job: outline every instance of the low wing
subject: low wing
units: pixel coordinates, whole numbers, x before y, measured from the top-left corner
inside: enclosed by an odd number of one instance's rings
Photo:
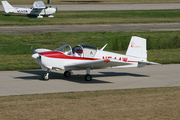
[[[66,65],[64,66],[66,70],[82,69],[86,69],[88,68],[93,69],[97,69],[106,68],[119,66],[132,65],[132,63],[124,62],[125,61],[113,60],[106,59],[104,60],[99,60],[91,61],[80,63],[72,63],[68,65]]]

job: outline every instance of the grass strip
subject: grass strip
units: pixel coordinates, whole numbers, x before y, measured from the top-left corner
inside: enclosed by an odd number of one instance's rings
[[[40,69],[40,68],[37,64],[35,60],[31,57],[33,55],[31,54],[24,54],[22,55],[0,55],[0,71],[11,70],[23,70],[36,69]],[[178,49],[169,49],[153,50],[149,50],[148,53],[148,61],[159,62],[157,63],[166,64],[171,64],[180,63],[180,48]],[[114,52],[122,54],[124,54],[127,52],[125,51],[112,51],[110,52]]]
[[[147,49],[150,50],[157,49],[155,50],[162,49],[175,49],[180,48],[180,42],[179,31],[164,31],[142,32],[124,32],[120,31],[122,32],[102,32],[80,33],[59,33],[37,34],[10,34],[6,35],[4,34],[0,34],[0,55],[15,55],[32,54],[32,52],[30,48],[32,44],[35,48],[45,48],[54,50],[55,49],[65,44],[70,44],[68,45],[74,46],[78,44],[85,44],[95,46],[99,48],[99,49],[108,43],[108,45],[105,49],[106,51],[110,51],[127,50],[131,37],[132,36],[136,35],[147,39]]]
[[[120,24],[139,23],[172,23],[179,22],[180,17],[179,14],[180,10],[123,10],[121,11],[59,11],[54,14],[55,18],[50,18],[45,16],[43,19],[37,19],[36,16],[28,16],[24,14],[15,14],[11,13],[7,14],[5,13],[6,12],[0,11],[0,26],[24,26],[43,25],[73,25],[92,24]]]
[[[153,88],[137,89],[115,90],[98,91],[78,92],[61,93],[49,94],[27,95],[15,96],[10,96],[0,97],[0,105],[1,111],[0,109],[1,114],[0,115],[1,119],[32,119],[36,120],[41,119],[67,119],[67,120],[71,119],[75,120],[88,119],[96,119],[100,120],[119,119],[161,119],[165,120],[174,119],[179,119],[180,115],[180,87],[170,87],[168,88]]]
[[[79,44],[85,44],[95,46],[99,48],[103,47],[108,42],[108,46],[103,50],[125,54],[127,48],[132,35],[136,35],[147,39],[148,56],[148,60],[151,61],[160,63],[165,64],[176,63],[180,63],[180,42],[179,31],[170,32],[166,31],[160,31],[158,32],[108,32],[86,33],[60,33],[38,34],[25,34],[5,35],[0,34],[0,70],[20,70],[35,69],[39,69],[39,67],[31,56],[32,52],[30,49],[32,44],[36,50],[36,48],[45,48],[53,50],[65,44],[71,45],[72,47]]]

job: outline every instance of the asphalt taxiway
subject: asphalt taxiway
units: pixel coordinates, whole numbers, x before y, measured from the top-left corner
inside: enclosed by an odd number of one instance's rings
[[[51,33],[67,33],[84,32],[109,32],[126,31],[179,31],[180,29],[180,23],[157,23],[155,24],[121,24],[103,25],[65,25],[49,26],[23,26],[5,27],[0,27],[0,33],[3,34],[34,34]]]
[[[66,4],[61,5],[57,4],[58,5],[51,5],[44,3],[48,6],[50,6],[55,8],[57,7],[59,11],[81,11],[98,10],[155,10],[172,9],[180,9],[180,3],[170,3],[154,4],[74,4],[66,5],[68,4],[64,5]],[[12,5],[13,7],[26,8],[31,8],[33,6],[33,2],[32,5]],[[4,10],[2,5],[0,5],[0,11],[3,11]]]
[[[167,87],[180,86],[180,64],[170,64],[168,65],[161,65],[163,66],[155,65],[148,65],[143,68],[138,68],[116,69],[109,69],[91,70],[91,74],[93,78],[92,81],[88,82],[84,81],[85,71],[74,71],[74,74],[69,78],[65,78],[62,71],[55,72],[53,70],[50,74],[50,81],[41,81],[41,75],[46,71],[40,70],[6,71],[0,71],[0,96],[15,95],[31,94],[50,93],[60,92],[83,91],[105,90],[116,89],[129,89],[136,88],[159,87]]]

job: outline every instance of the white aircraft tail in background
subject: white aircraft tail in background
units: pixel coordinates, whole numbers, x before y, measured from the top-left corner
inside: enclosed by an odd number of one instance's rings
[[[14,13],[15,12],[15,8],[10,5],[7,1],[2,1],[2,4],[6,13]]]
[[[51,14],[54,14],[57,10],[57,8],[49,8],[41,1],[34,2],[33,7],[31,8],[16,8],[12,6],[6,1],[1,1],[3,6],[6,13],[17,13],[21,14],[36,15],[38,19],[39,18],[43,18],[42,14],[43,15],[48,15],[48,17],[55,17]]]

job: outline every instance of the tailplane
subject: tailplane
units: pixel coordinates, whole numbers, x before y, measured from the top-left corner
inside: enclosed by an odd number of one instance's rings
[[[13,8],[7,1],[1,1],[3,6],[6,13],[13,13],[15,9],[14,10],[14,6]]]
[[[139,58],[144,61],[147,61],[147,56],[146,43],[146,39],[140,37],[134,36],[132,36],[131,40],[128,47],[126,54],[128,56],[136,57]]]

